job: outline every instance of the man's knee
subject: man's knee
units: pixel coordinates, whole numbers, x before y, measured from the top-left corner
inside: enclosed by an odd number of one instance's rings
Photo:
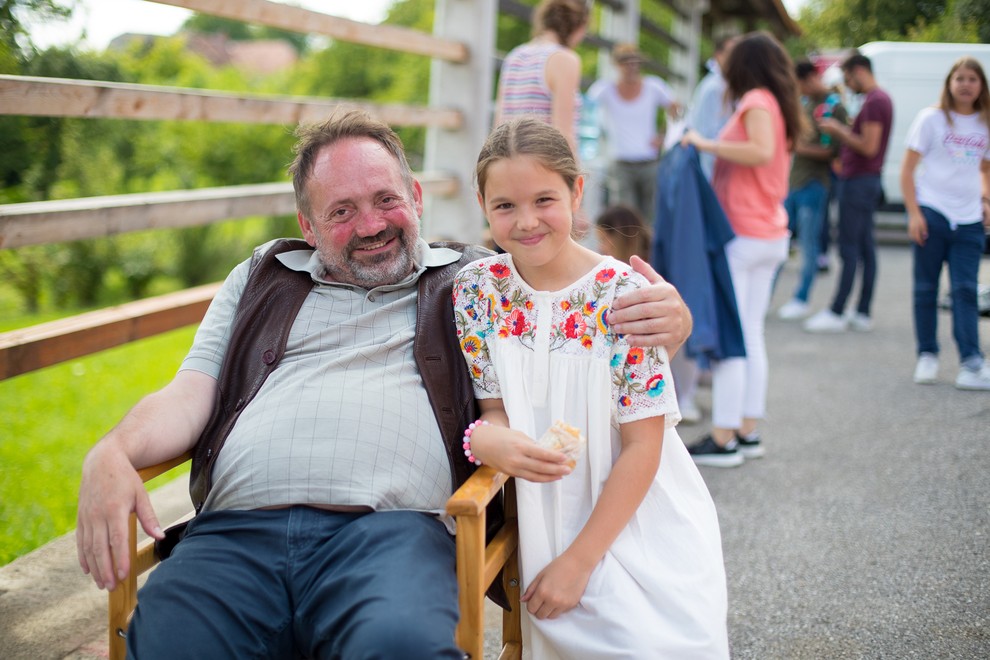
[[[438,659],[460,660],[465,656],[454,644],[454,622],[448,619],[438,620],[424,620],[422,613],[409,611],[397,612],[372,620],[353,628],[339,657],[389,660],[394,658],[431,660]]]

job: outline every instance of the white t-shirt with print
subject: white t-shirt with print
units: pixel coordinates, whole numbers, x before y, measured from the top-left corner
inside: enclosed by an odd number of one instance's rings
[[[930,107],[922,110],[915,119],[909,131],[906,143],[908,148],[921,154],[922,159],[914,175],[918,204],[934,209],[956,224],[969,224],[980,222],[982,218],[980,168],[982,160],[990,160],[990,132],[978,113],[963,115],[951,111],[952,125],[947,120],[945,114],[940,108]]]

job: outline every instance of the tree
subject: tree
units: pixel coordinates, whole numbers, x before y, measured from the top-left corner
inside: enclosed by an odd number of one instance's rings
[[[0,50],[15,54],[22,55],[33,48],[23,20],[30,14],[40,20],[56,20],[65,19],[71,16],[75,4],[67,6],[57,0],[0,0],[0,46]]]
[[[884,40],[974,40],[979,32],[981,40],[989,41],[990,29],[985,18],[990,12],[990,0],[813,0],[800,12],[799,21],[807,34],[812,35],[819,47],[856,47],[871,41]]]
[[[958,0],[956,4],[956,11],[959,19],[967,24],[971,24],[975,25],[977,37],[981,43],[990,43],[990,10],[990,0]]]
[[[265,40],[282,40],[291,44],[297,52],[301,54],[307,50],[307,35],[268,26],[262,26],[254,25],[235,20],[198,13],[188,19],[182,26],[183,30],[205,33],[213,33],[224,34],[230,39],[236,41]]]

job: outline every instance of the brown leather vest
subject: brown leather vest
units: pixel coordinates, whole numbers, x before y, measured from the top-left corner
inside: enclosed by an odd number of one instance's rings
[[[313,283],[309,274],[285,268],[275,257],[286,250],[313,249],[300,239],[281,239],[269,250],[253,259],[249,278],[235,314],[233,331],[218,381],[218,394],[213,413],[193,451],[190,493],[196,512],[200,511],[210,491],[212,469],[225,441],[241,412],[251,401],[282,358],[290,328]],[[471,383],[460,349],[453,320],[451,293],[453,276],[466,264],[491,253],[481,248],[455,243],[440,242],[431,247],[447,247],[462,253],[460,260],[445,266],[427,269],[418,281],[417,328],[414,341],[414,355],[446,447],[455,489],[463,483],[473,470],[461,451],[463,429],[478,416]]]
[[[236,310],[231,337],[218,380],[218,394],[212,415],[194,449],[190,481],[190,494],[197,514],[201,510],[211,488],[211,472],[225,440],[243,409],[248,405],[282,358],[290,329],[313,284],[310,274],[286,268],[274,257],[287,250],[313,249],[301,239],[280,239],[267,252],[254,254],[248,280]],[[430,247],[446,247],[462,253],[460,260],[445,266],[428,268],[419,279],[414,356],[442,435],[450,464],[454,492],[477,468],[464,457],[462,446],[464,429],[479,416],[469,374],[462,355],[453,319],[452,282],[457,272],[469,262],[492,254],[483,248],[452,242],[435,242]],[[167,530],[165,539],[155,543],[156,554],[164,560],[185,533],[184,523]],[[501,498],[495,498],[487,509],[487,535],[490,540],[505,520]],[[500,579],[495,579],[488,594],[500,606],[508,607]]]

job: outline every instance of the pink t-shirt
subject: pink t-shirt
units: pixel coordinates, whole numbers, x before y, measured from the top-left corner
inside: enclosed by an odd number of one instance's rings
[[[720,158],[716,160],[713,178],[713,187],[736,235],[769,240],[779,239],[788,236],[788,219],[783,203],[788,191],[788,178],[791,160],[783,117],[775,97],[767,89],[755,89],[743,94],[733,114],[717,139],[724,141],[744,141],[748,139],[743,119],[746,112],[755,108],[762,108],[770,113],[775,142],[775,151],[770,161],[764,165],[754,166],[739,165]]]

